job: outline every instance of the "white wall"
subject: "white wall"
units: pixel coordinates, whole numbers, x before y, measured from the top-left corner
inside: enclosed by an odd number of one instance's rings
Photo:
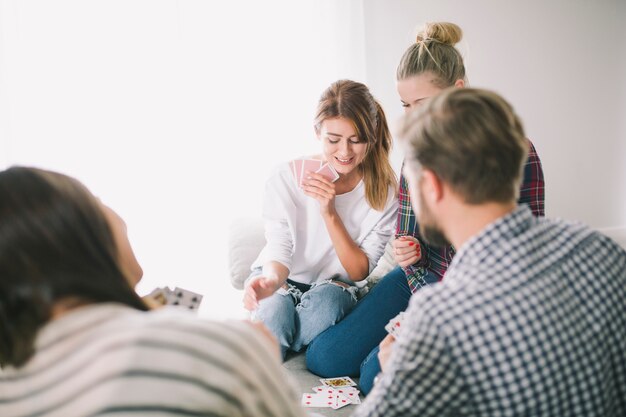
[[[624,78],[624,74],[626,74],[626,46],[623,41],[626,37],[626,24],[621,24],[621,34],[618,33],[617,42],[617,50],[621,49],[621,55],[622,59],[621,64],[621,77],[617,80],[618,88],[621,86],[621,102],[620,109],[621,131],[619,143],[621,144],[621,150],[619,151],[621,155],[626,155],[626,132],[626,81]],[[622,23],[626,14],[626,1],[621,1],[616,12],[617,15],[622,17]],[[626,191],[622,195],[622,200],[621,211],[623,217],[626,215]],[[626,156],[623,157],[621,165],[622,166],[621,177],[626,179],[626,163],[624,163]],[[626,223],[622,217],[622,224]]]
[[[338,77],[367,82],[393,122],[402,114],[395,88],[395,68],[401,54],[413,40],[416,28],[426,20],[449,20],[459,23],[466,33],[461,48],[466,55],[470,84],[494,89],[505,95],[518,109],[543,161],[547,180],[547,213],[582,220],[597,227],[626,225],[626,55],[626,6],[617,0],[589,1],[575,0],[508,2],[489,1],[343,0],[283,0],[216,2],[192,0],[54,0],[0,0],[0,168],[17,163],[59,170],[79,178],[126,219],[132,242],[146,273],[139,289],[142,294],[160,285],[181,286],[205,294],[204,314],[216,317],[239,314],[241,294],[231,288],[227,274],[226,242],[229,222],[238,216],[259,216],[264,177],[277,162],[318,150],[310,122],[321,90]],[[397,170],[402,158],[397,149],[392,156]]]
[[[0,169],[13,164],[32,165],[60,171],[78,178],[126,220],[131,241],[145,272],[137,290],[143,294],[158,286],[179,286],[205,294],[200,313],[214,317],[232,316],[241,313],[241,293],[231,287],[228,276],[227,251],[228,225],[240,216],[260,217],[264,180],[277,163],[320,150],[311,125],[319,95],[331,82],[344,77],[364,81],[364,52],[361,1],[312,0],[308,1],[274,0],[201,1],[195,0],[0,0]]]
[[[464,39],[458,46],[465,57],[470,85],[498,91],[513,104],[523,121],[528,135],[535,144],[543,164],[546,181],[546,209],[548,215],[581,220],[594,227],[626,226],[626,34],[626,8],[622,0],[560,0],[547,2],[542,0],[512,1],[476,0],[471,2],[447,0],[432,1],[400,0],[365,0],[367,80],[382,102],[391,121],[396,120],[402,113],[395,90],[395,69],[401,55],[413,41],[417,28],[427,21],[449,21],[459,24],[464,31]],[[394,161],[401,161],[401,156],[394,153]]]

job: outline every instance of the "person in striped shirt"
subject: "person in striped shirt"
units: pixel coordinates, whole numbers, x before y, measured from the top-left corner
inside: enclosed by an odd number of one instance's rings
[[[262,325],[241,321],[207,321],[175,306],[151,310],[133,289],[143,274],[129,243],[123,220],[95,197],[77,180],[59,173],[28,167],[11,167],[0,174],[0,416],[8,417],[161,416],[304,416],[281,364],[277,342]]]
[[[386,335],[384,326],[399,313],[406,310],[410,297],[424,286],[441,281],[455,253],[454,246],[434,246],[425,242],[421,237],[407,188],[406,178],[401,174],[398,198],[398,213],[395,238],[392,242],[395,259],[399,266],[383,277],[343,320],[313,340],[307,351],[307,367],[313,372],[326,378],[343,375],[360,376],[360,386],[365,395],[371,390],[374,379],[381,369],[377,357],[378,345]],[[466,86],[467,80],[463,58],[455,46],[462,38],[462,29],[455,24],[446,22],[426,23],[417,36],[416,42],[407,49],[401,59],[397,69],[397,89],[406,114],[418,108],[429,98],[437,95],[447,88],[462,88]],[[524,168],[518,203],[528,205],[535,216],[544,216],[544,180],[541,162],[532,141],[526,139],[529,152]]]

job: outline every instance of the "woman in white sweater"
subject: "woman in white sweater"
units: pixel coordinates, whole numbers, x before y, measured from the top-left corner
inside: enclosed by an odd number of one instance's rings
[[[254,312],[254,317],[266,324],[279,341],[284,359],[288,350],[300,351],[320,333],[340,320],[355,306],[357,289],[365,284],[364,280],[380,258],[394,230],[397,207],[395,174],[389,162],[391,139],[384,111],[364,84],[348,80],[339,80],[328,87],[323,93],[318,104],[314,127],[322,149],[322,154],[310,157],[329,164],[339,176],[335,182],[313,171],[305,172],[300,185],[290,163],[279,164],[266,183],[263,208],[266,245],[252,266],[252,272],[244,287],[244,307]]]
[[[123,220],[98,200],[79,182],[64,175],[32,168],[14,167],[0,173],[0,368],[0,417],[160,416],[303,416],[294,393],[286,383],[275,341],[258,326],[242,321],[218,322],[203,320],[186,311],[168,307],[150,311],[133,289],[143,274],[128,241]]]

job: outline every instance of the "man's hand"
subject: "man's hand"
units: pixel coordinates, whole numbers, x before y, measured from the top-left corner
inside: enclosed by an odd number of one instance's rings
[[[386,367],[390,358],[393,345],[396,341],[395,337],[389,334],[382,340],[379,346],[379,350],[378,357],[382,372],[386,371]]]

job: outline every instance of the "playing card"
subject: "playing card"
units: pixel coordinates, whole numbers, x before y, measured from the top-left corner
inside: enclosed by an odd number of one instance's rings
[[[332,388],[349,400],[350,403],[355,404],[360,404],[361,402],[359,395],[359,391],[354,387],[349,386],[351,387],[337,388]]]
[[[302,181],[305,180],[310,172],[315,172],[321,168],[322,162],[321,160],[306,159],[302,161],[301,170],[301,174],[300,178],[299,185],[302,186]]]
[[[200,304],[203,297],[201,294],[197,293],[177,287],[172,291],[170,298],[171,301],[170,304],[175,305],[180,305],[188,308],[191,310],[197,310]]]
[[[340,393],[337,391],[335,391],[333,401],[333,403],[330,408],[337,409],[341,408],[352,403],[344,394]]]
[[[339,180],[339,175],[336,171],[333,166],[328,163],[324,163],[316,172],[323,176],[332,182],[335,182],[338,178]]]
[[[330,407],[334,405],[336,401],[334,394],[318,393],[303,393],[301,401],[301,405],[305,407]]]
[[[300,182],[302,171],[301,169],[303,160],[301,159],[297,159],[292,161],[291,160],[292,169],[296,183],[299,187],[300,186]]]
[[[326,378],[320,379],[323,385],[324,385],[336,388],[341,387],[355,386],[357,385],[352,379],[347,376],[343,376],[345,377],[330,378]]]
[[[319,386],[313,387],[313,391],[316,393],[324,394],[333,396],[335,404],[335,407],[339,406],[343,406],[349,404],[360,404],[361,402],[359,395],[359,391],[356,387],[350,386],[339,388],[334,388],[330,386],[323,385]]]
[[[403,322],[404,320],[405,312],[400,312],[398,315],[390,320],[385,327],[385,329],[388,333],[397,338]]]

